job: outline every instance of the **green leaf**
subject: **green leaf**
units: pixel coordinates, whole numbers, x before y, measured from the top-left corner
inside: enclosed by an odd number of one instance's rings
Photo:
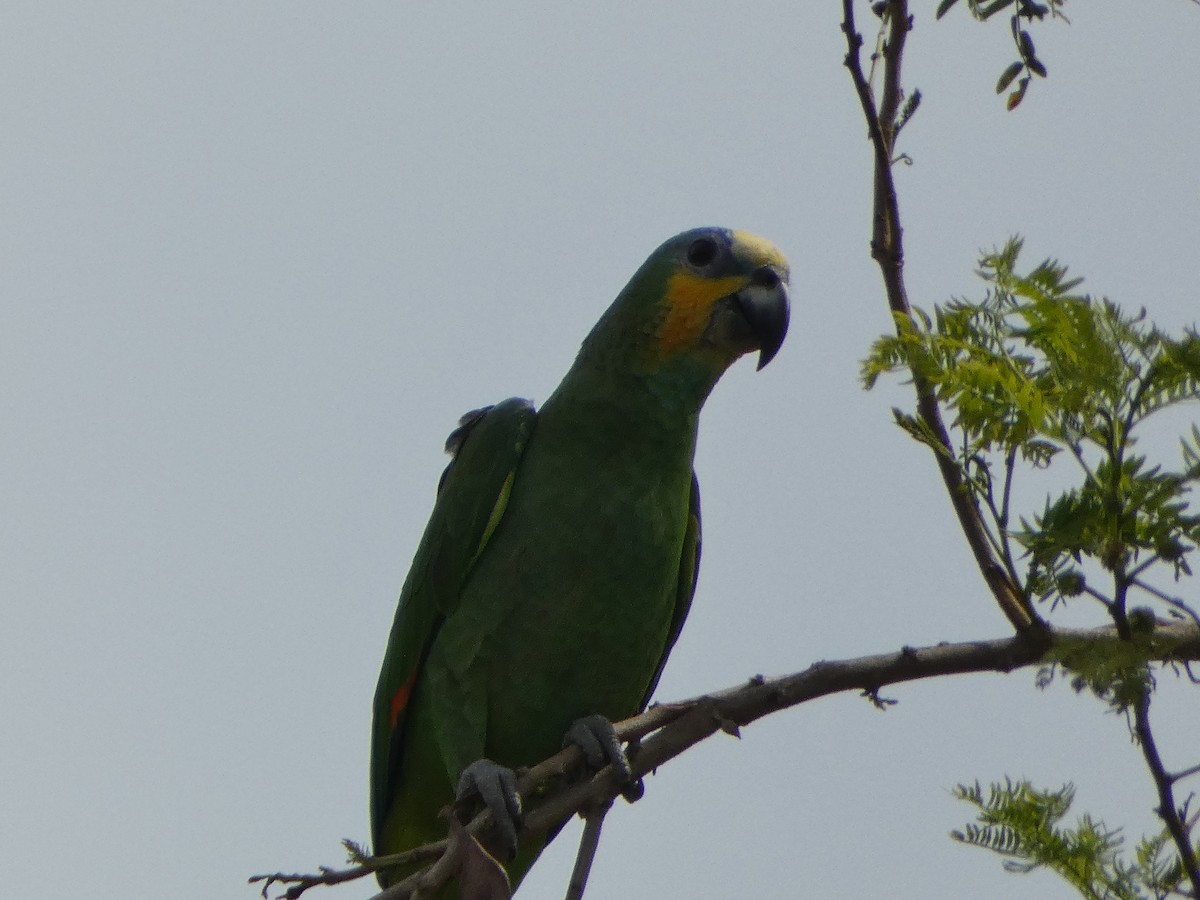
[[[895,423],[915,440],[931,448],[940,455],[948,455],[948,451],[924,419],[903,412],[897,408],[893,408],[892,411]]]
[[[999,94],[1006,90],[1015,78],[1024,69],[1024,63],[1018,60],[1010,64],[1001,75],[997,82],[995,92]]]
[[[1018,40],[1017,42],[1019,51],[1023,59],[1027,61],[1035,57],[1036,55],[1032,39],[1027,30],[1020,29],[1018,33]]]
[[[1017,15],[1031,20],[1035,19],[1040,20],[1050,12],[1050,7],[1027,0],[1021,0],[1019,9]]]
[[[1030,80],[1028,76],[1019,80],[1018,88],[1010,94],[1006,103],[1006,110],[1011,111],[1017,107],[1023,99]]]
[[[1016,1],[1014,0],[991,0],[993,1],[982,6],[977,7],[976,14],[981,21],[985,21],[997,13],[1010,6]]]
[[[936,10],[935,19],[940,20],[959,0],[941,0]]]

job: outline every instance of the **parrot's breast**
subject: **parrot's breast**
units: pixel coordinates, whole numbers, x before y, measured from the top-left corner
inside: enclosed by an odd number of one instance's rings
[[[681,552],[688,518],[693,440],[673,433],[663,436],[598,434],[590,442],[540,421],[520,466],[505,515],[466,586],[460,606],[439,637],[457,643],[465,677],[485,677],[487,697],[486,755],[507,765],[530,764],[557,750],[571,722],[596,712],[614,721],[637,712],[665,650],[677,596]]]

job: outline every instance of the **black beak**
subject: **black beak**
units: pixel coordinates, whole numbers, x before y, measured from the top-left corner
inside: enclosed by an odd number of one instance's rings
[[[790,316],[790,308],[787,288],[776,270],[769,266],[763,266],[753,274],[750,284],[736,294],[737,307],[757,339],[760,353],[757,369],[761,370],[774,358],[781,346],[787,333]]]

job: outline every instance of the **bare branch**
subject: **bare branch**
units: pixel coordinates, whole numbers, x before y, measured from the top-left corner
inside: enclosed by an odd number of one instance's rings
[[[929,646],[846,660],[816,662],[804,671],[775,678],[754,677],[744,685],[680,702],[657,705],[614,726],[622,742],[639,742],[630,760],[635,777],[644,776],[719,731],[732,732],[763,717],[820,697],[851,690],[875,698],[885,686],[948,675],[987,671],[1006,673],[1050,660],[1058,646],[1103,648],[1120,640],[1114,627],[1094,629],[1053,629],[1042,635],[1019,634],[1008,638]],[[612,766],[542,797],[539,792],[549,784],[586,771],[582,750],[572,745],[526,771],[518,778],[518,792],[527,800],[534,797],[519,836],[524,839],[556,829],[578,812],[606,807],[629,786],[625,774]],[[372,900],[401,900],[452,878],[457,864],[452,841],[440,841],[395,856],[366,859],[361,865],[342,871],[323,869],[318,875],[258,875],[250,880],[293,885],[283,896],[292,900],[314,885],[342,883],[380,869],[420,860],[437,861],[379,894]],[[1155,658],[1168,662],[1200,661],[1200,625],[1183,620],[1157,626],[1152,637]],[[467,826],[476,836],[490,826],[490,813],[482,812]]]
[[[611,801],[584,813],[584,827],[576,860],[566,895],[566,900],[582,900],[591,868],[598,846],[604,819],[611,806]]]
[[[1170,782],[1175,783],[1191,777],[1200,773],[1200,763],[1170,775]]]
[[[1134,729],[1146,763],[1155,783],[1159,801],[1156,812],[1163,821],[1176,847],[1181,865],[1192,885],[1192,895],[1200,898],[1200,867],[1190,836],[1189,826],[1184,821],[1184,814],[1176,803],[1174,795],[1174,784],[1177,779],[1167,772],[1161,760],[1149,721],[1149,710],[1152,692],[1147,688],[1133,707]]]

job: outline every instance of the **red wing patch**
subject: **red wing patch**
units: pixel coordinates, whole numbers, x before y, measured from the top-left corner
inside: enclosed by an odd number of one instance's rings
[[[395,729],[398,719],[407,706],[413,688],[417,678],[417,669],[415,668],[406,680],[397,690],[392,698],[390,708],[390,728]]]

